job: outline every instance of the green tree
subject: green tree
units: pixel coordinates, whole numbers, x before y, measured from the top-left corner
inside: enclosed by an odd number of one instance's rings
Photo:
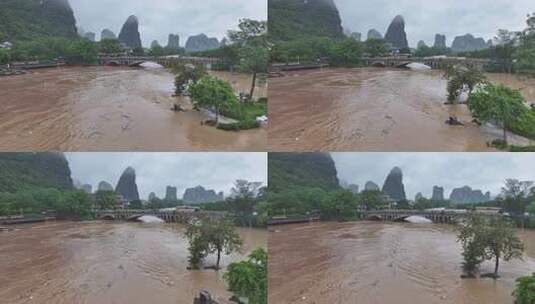
[[[357,41],[353,39],[344,39],[333,46],[331,59],[331,63],[338,66],[355,66],[360,64],[363,52],[362,43]]]
[[[482,122],[490,122],[499,124],[503,129],[503,140],[506,145],[507,143],[507,129],[518,122],[522,114],[527,111],[526,107],[524,105],[524,99],[520,91],[509,88],[502,85],[498,86],[488,83],[481,88],[470,94],[469,101],[469,108],[472,114],[472,116]]]
[[[531,216],[535,216],[535,201],[534,201],[530,203],[526,209],[526,210],[530,215]]]
[[[143,206],[142,201],[140,200],[135,200],[131,202],[130,201],[129,208],[132,209],[140,210],[144,209]]]
[[[179,65],[172,67],[173,72],[176,76],[175,77],[175,94],[180,95],[184,94],[187,90],[189,85],[194,84],[202,78],[207,75],[206,69],[203,65],[199,65],[179,64]]]
[[[195,83],[190,85],[189,92],[193,101],[197,105],[211,108],[215,111],[216,117],[216,121],[219,122],[219,118],[221,111],[232,111],[239,108],[239,103],[230,84],[227,82],[212,76],[205,76]]]
[[[462,266],[465,273],[470,277],[474,277],[479,268],[480,264],[485,260],[486,239],[485,238],[486,235],[484,219],[480,216],[474,214],[469,216],[466,221],[462,223],[459,230],[458,239],[462,246],[463,250],[462,254],[464,259]]]
[[[479,215],[471,215],[466,222],[462,225],[457,239],[462,243],[464,260],[463,267],[466,272],[471,276],[477,270],[481,262],[487,260],[494,260],[495,264],[494,274],[494,278],[498,278],[499,266],[501,260],[521,259],[523,254],[524,246],[517,236],[512,224],[506,219],[502,217],[485,218]]]
[[[345,190],[340,190],[329,193],[321,203],[321,216],[326,219],[336,219],[341,220],[354,219],[357,214],[357,208],[358,204],[355,195],[351,191]]]
[[[524,246],[520,239],[516,236],[516,232],[512,224],[503,218],[491,218],[486,235],[486,242],[487,246],[486,259],[494,259],[495,263],[494,278],[498,277],[500,259],[507,261],[514,259],[521,259],[524,250]]]
[[[121,53],[123,50],[120,43],[117,39],[104,39],[99,42],[99,52],[106,54],[114,54]]]
[[[248,299],[250,304],[267,304],[267,272],[268,254],[263,248],[259,248],[249,255],[248,260],[230,264],[224,276],[225,281],[227,282],[229,291],[238,297],[244,297]]]
[[[448,101],[453,103],[453,102],[457,101],[463,92],[468,92],[469,96],[477,86],[485,83],[486,79],[485,75],[480,71],[476,69],[469,68],[462,66],[450,66],[446,69],[445,76],[448,80],[447,90],[448,92]]]
[[[87,39],[79,39],[72,42],[67,49],[66,56],[67,62],[71,64],[96,64],[98,56],[98,51],[95,43]]]
[[[386,202],[383,195],[380,191],[373,191],[365,190],[359,194],[359,201],[361,206],[368,210],[373,210],[382,209],[386,206]]]
[[[82,219],[86,219],[91,218],[92,201],[90,195],[83,191],[71,191],[64,194],[61,200],[56,203],[55,210],[59,217],[68,218]]]
[[[516,282],[516,286],[515,290],[513,294],[515,298],[515,304],[535,304],[535,274],[530,275],[532,276],[527,276],[519,278]]]
[[[117,207],[118,203],[118,199],[117,194],[113,191],[104,191],[100,190],[95,193],[95,200],[96,206],[98,209],[105,210],[114,209]]]
[[[374,57],[378,57],[383,55],[387,53],[388,49],[385,41],[381,39],[368,39],[365,43],[365,52],[370,55],[368,56]]]
[[[217,254],[217,261],[215,267],[216,271],[220,269],[221,253],[230,254],[241,249],[242,241],[239,235],[236,231],[234,226],[229,219],[221,219],[217,220],[213,219],[203,219],[187,227],[186,235],[189,240],[190,245],[189,249],[190,253],[189,261],[192,268],[198,269],[204,258],[210,254]]]
[[[267,68],[269,63],[269,52],[267,48],[262,46],[251,46],[247,45],[242,47],[239,53],[240,55],[240,63],[238,69],[243,72],[251,73],[253,77],[250,91],[249,95],[251,100],[253,100],[254,93],[256,85],[258,72],[259,73],[267,72]]]
[[[241,46],[253,44],[257,46],[262,46],[266,47],[267,22],[263,21],[259,21],[245,18],[246,19],[241,19],[238,26],[239,30],[237,31],[229,31],[228,34],[230,41]]]
[[[155,57],[164,56],[166,53],[165,49],[162,46],[158,45],[154,45],[149,51],[149,55]]]
[[[534,184],[534,181],[521,181],[514,179],[507,179],[504,186],[502,187],[502,191],[500,199],[500,202],[505,210],[506,211],[511,214],[519,215],[523,215],[526,211],[527,206],[530,201]]]
[[[0,49],[0,64],[3,65],[4,65],[10,62],[11,61],[11,57],[10,53],[6,50],[4,49]]]
[[[531,74],[535,74],[535,14],[530,14],[532,15],[528,15],[527,24],[528,27],[522,32],[521,31],[519,39],[520,43],[516,51],[513,56],[516,61],[515,65],[518,71],[522,73]]]

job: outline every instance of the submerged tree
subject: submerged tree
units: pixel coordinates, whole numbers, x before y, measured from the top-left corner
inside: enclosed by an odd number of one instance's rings
[[[197,82],[203,77],[207,75],[206,68],[202,65],[178,64],[178,65],[171,67],[175,75],[175,95],[181,95],[187,92],[188,86]]]
[[[203,106],[211,108],[215,111],[216,117],[216,121],[219,122],[219,118],[221,111],[232,111],[239,107],[238,101],[230,84],[227,82],[212,76],[205,76],[189,87],[189,92],[194,103],[200,106]]]
[[[524,245],[516,235],[516,232],[511,223],[503,218],[492,218],[489,223],[489,228],[486,235],[486,260],[494,260],[495,264],[494,277],[497,278],[499,269],[500,260],[509,261],[513,259],[521,259],[524,251]]]
[[[186,235],[189,240],[190,245],[189,249],[190,253],[189,261],[191,268],[198,269],[206,256],[210,254],[217,254],[217,261],[215,267],[216,271],[220,269],[221,253],[230,254],[241,249],[242,241],[233,224],[229,219],[203,219],[189,226],[186,232]]]
[[[517,123],[523,113],[527,111],[527,109],[524,104],[524,99],[520,91],[512,89],[502,85],[498,86],[488,83],[471,94],[470,93],[469,102],[469,108],[472,114],[472,116],[482,122],[498,123],[503,129],[503,140],[504,144],[507,144],[507,128],[516,123]]]
[[[262,248],[260,248],[251,253],[247,261],[229,264],[227,272],[224,274],[224,278],[229,287],[228,289],[238,297],[243,297],[247,298],[250,304],[267,304],[267,273],[268,253]]]
[[[448,101],[452,103],[458,100],[462,93],[468,92],[469,96],[477,86],[486,82],[486,78],[482,72],[476,69],[473,69],[462,66],[450,66],[446,69],[445,76],[448,80],[447,90],[448,92]]]
[[[524,246],[520,240],[516,235],[516,231],[508,220],[502,217],[498,217],[486,218],[480,215],[471,215],[461,226],[458,237],[458,241],[462,243],[464,260],[463,265],[463,269],[470,277],[474,276],[482,262],[488,260],[493,260],[495,264],[493,277],[498,279],[499,266],[502,259],[506,261],[522,258]]]

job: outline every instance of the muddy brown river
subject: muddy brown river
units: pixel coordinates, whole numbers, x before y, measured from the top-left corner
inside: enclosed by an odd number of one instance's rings
[[[82,223],[60,222],[50,222],[42,224],[16,226],[13,232],[0,232],[0,298],[2,303],[63,303],[67,304],[76,303],[148,303],[191,304],[201,289],[209,290],[212,295],[223,303],[232,295],[226,291],[226,285],[222,277],[225,271],[187,271],[188,244],[184,236],[184,227],[177,224],[153,224],[92,222]],[[239,228],[239,232],[244,242],[242,253],[222,257],[222,266],[226,267],[231,262],[242,260],[257,247],[267,247],[267,232],[263,230]],[[215,258],[209,257],[205,263],[215,263]]]
[[[226,132],[207,126],[201,126],[201,121],[207,118],[197,111],[176,113],[170,110],[178,98],[172,97],[174,90],[174,76],[163,68],[87,67],[68,67],[64,68],[35,70],[25,75],[0,78],[0,151],[174,151],[207,150],[258,151],[265,150],[267,139],[267,131],[263,129],[235,132]],[[248,92],[251,84],[251,79],[248,75],[214,72],[217,76],[230,81],[237,92]],[[267,83],[260,83],[256,96],[265,96],[267,92]]]
[[[519,232],[527,247],[524,259],[501,263],[500,273],[502,277],[496,281],[489,279],[460,279],[462,258],[460,245],[456,241],[456,233],[453,226],[429,224],[403,224],[368,222],[357,223],[321,223],[275,227],[270,229],[269,240],[270,259],[269,264],[269,295],[270,303],[285,304],[295,303],[310,304],[331,303],[344,304],[393,304],[400,303],[423,304],[513,304],[512,292],[514,288],[514,282],[517,277],[528,275],[535,271],[535,231]],[[493,272],[493,263],[489,262],[482,265],[482,272]]]
[[[443,105],[447,101],[446,82],[441,71],[414,71],[397,69],[369,68],[346,69],[342,68],[291,72],[285,77],[270,79],[270,114],[269,147],[275,151],[309,151],[313,150],[330,151],[488,151],[487,142],[500,137],[500,130],[490,126],[480,127],[473,123],[467,105]],[[489,77],[493,82],[506,84],[514,88],[521,88],[527,100],[535,102],[535,80],[522,79],[514,75],[498,74],[490,74]],[[466,123],[466,127],[453,127],[444,123],[451,116],[456,116],[462,121]],[[519,136],[511,136],[511,142],[519,145],[530,144],[530,141]]]

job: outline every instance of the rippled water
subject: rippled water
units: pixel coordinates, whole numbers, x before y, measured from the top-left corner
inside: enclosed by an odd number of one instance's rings
[[[500,136],[500,130],[489,127],[482,128],[472,123],[470,113],[465,105],[443,105],[447,101],[446,88],[447,82],[440,71],[415,71],[395,69],[371,68],[331,69],[291,72],[285,77],[270,79],[270,117],[269,144],[273,150],[296,151],[316,150],[331,151],[484,151],[489,150],[486,143]],[[516,76],[501,74],[493,74],[488,76],[493,82],[504,83],[515,88],[522,88],[526,99],[535,102],[535,80],[520,79]],[[444,123],[451,116],[456,116],[465,123],[466,127],[453,127]],[[513,135],[511,141],[516,144],[530,144],[529,140]]]
[[[0,82],[0,151],[39,151],[43,150],[78,151],[139,151],[222,150],[256,151],[265,150],[267,132],[261,129],[238,132],[226,132],[207,126],[201,126],[201,121],[206,118],[196,111],[176,113],[170,110],[178,98],[172,97],[174,89],[174,76],[162,68],[149,68],[143,69],[112,67],[70,67],[66,68],[35,70],[25,75],[2,78]],[[248,91],[251,79],[247,75],[213,72],[219,77],[229,80],[237,91]],[[267,85],[261,83],[257,95],[266,94]]]
[[[0,232],[0,302],[17,304],[22,303],[97,303],[179,303],[190,304],[201,289],[209,290],[216,298],[222,301],[230,297],[222,277],[224,271],[187,271],[187,241],[184,236],[184,229],[183,225],[163,224],[121,223],[95,222],[85,223],[52,222],[44,224],[18,226],[14,232]],[[267,246],[267,232],[263,230],[239,229],[244,245],[242,253],[223,257],[221,266],[225,267],[231,262],[241,260],[256,248]],[[206,264],[215,263],[215,257],[209,257]]]
[[[460,247],[456,240],[455,226],[419,224],[403,224],[368,222],[357,223],[320,223],[277,227],[275,231],[271,231],[269,237],[270,262],[269,266],[270,302],[284,304],[288,303],[389,304],[401,303],[422,304],[482,304],[513,304],[512,293],[516,277],[528,275],[535,271],[535,231],[527,231],[520,234],[527,246],[526,255],[523,261],[502,262],[500,272],[502,278],[496,281],[489,279],[470,280],[460,278],[462,257]],[[485,263],[482,268],[482,272],[493,272],[493,263]]]

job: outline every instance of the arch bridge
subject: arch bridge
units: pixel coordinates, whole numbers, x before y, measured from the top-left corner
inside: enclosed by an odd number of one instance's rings
[[[412,57],[408,58],[400,57],[377,57],[375,58],[365,58],[364,61],[367,66],[401,68],[405,68],[412,63],[422,63],[434,69],[445,69],[450,66],[457,65],[463,65],[467,67],[482,70],[485,66],[498,63],[489,59],[466,58],[458,57],[442,57],[438,58],[434,57],[427,57],[423,58],[419,57]]]
[[[102,220],[113,220],[134,221],[145,215],[151,215],[159,218],[167,223],[175,223],[186,224],[190,223],[194,220],[201,219],[222,219],[229,214],[225,212],[211,211],[189,211],[145,210],[122,209],[118,210],[95,210],[95,218]]]
[[[470,212],[442,211],[430,211],[408,210],[370,210],[368,211],[362,211],[360,214],[362,219],[380,221],[390,221],[399,222],[403,221],[409,217],[414,216],[418,216],[423,217],[435,223],[441,223],[454,224],[459,222],[471,214]],[[502,216],[504,215],[498,214],[481,214],[487,216]]]
[[[220,58],[204,57],[174,56],[123,56],[103,55],[99,55],[98,61],[100,65],[121,66],[125,66],[136,67],[146,62],[154,62],[159,64],[165,67],[167,67],[179,64],[187,64],[204,65],[206,69],[211,69],[214,65],[222,62]]]

